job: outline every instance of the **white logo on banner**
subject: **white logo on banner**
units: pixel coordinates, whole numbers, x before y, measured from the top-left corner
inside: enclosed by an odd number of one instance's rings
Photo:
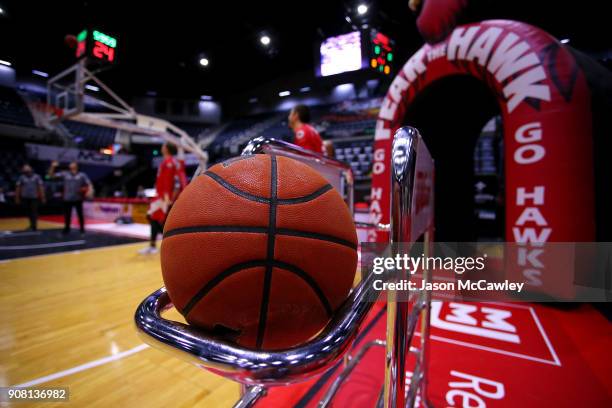
[[[507,321],[513,315],[510,311],[502,309],[453,302],[447,303],[450,309],[450,313],[443,317],[441,316],[442,302],[432,302],[431,307],[431,325],[434,327],[455,332],[468,334],[491,339],[503,341],[511,343],[520,344],[520,338],[516,333],[516,327]],[[484,319],[480,321],[474,316],[475,312],[479,312],[484,315]]]

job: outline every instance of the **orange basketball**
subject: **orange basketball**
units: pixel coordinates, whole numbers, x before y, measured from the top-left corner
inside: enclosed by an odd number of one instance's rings
[[[239,157],[214,166],[194,180],[182,193],[172,208],[165,223],[161,254],[163,278],[171,300],[189,323],[226,337],[245,347],[260,349],[281,349],[303,343],[322,329],[347,296],[354,278],[357,260],[357,236],[350,212],[340,195],[320,174],[303,163],[284,157],[269,155],[254,155]]]

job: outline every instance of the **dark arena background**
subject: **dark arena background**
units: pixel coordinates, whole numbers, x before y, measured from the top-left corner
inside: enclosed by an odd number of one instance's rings
[[[168,2],[0,0],[0,406],[107,407],[612,407],[612,311],[610,307],[612,272],[612,25],[605,1],[367,0],[288,2]],[[484,299],[477,293],[455,297],[421,290],[405,298],[391,291],[373,296],[367,254],[373,243],[425,248],[444,242],[466,257],[485,249],[493,271],[485,277],[524,283],[526,291]],[[409,279],[452,282],[457,277],[424,267]]]

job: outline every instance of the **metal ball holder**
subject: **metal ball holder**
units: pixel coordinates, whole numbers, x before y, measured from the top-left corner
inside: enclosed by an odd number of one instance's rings
[[[387,340],[379,339],[366,343],[350,357],[349,352],[363,322],[374,304],[373,274],[368,274],[353,290],[321,333],[303,345],[286,350],[274,351],[251,350],[215,337],[195,327],[166,319],[161,314],[173,306],[164,287],[146,297],[136,310],[135,323],[140,337],[148,344],[243,385],[242,397],[233,407],[253,407],[269,387],[281,386],[305,380],[332,367],[344,357],[344,367],[319,402],[319,407],[328,407],[334,396],[365,354],[373,347],[386,347],[384,386],[378,395],[377,406],[391,408],[414,406],[416,398],[420,396],[422,405],[428,406],[426,391],[430,296],[427,292],[421,292],[415,302],[397,301],[395,291],[389,291],[387,296]],[[425,172],[433,178],[433,161],[417,129],[404,127],[397,130],[394,136],[391,163],[391,207],[390,242],[411,244],[421,237],[429,244],[433,227],[432,211],[425,211],[426,219],[415,213],[413,203],[418,192],[416,188],[416,174]],[[319,171],[341,193],[350,209],[353,210],[353,179],[350,167],[345,163],[301,149],[288,143],[272,139],[256,138],[244,149],[243,154],[270,153],[287,156],[305,162]],[[416,354],[416,361],[409,387],[406,387],[406,365],[408,353]],[[410,347],[419,316],[421,320],[420,348]],[[390,227],[370,225],[369,227],[388,231]],[[410,279],[410,274],[400,274],[397,279]],[[433,189],[426,201],[433,205]],[[423,279],[428,280],[428,271],[423,271]]]

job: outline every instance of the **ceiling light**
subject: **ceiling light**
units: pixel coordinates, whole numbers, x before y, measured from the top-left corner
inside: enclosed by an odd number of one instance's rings
[[[12,65],[9,61],[1,60],[0,59],[0,64],[7,66],[11,67],[10,66]]]
[[[208,66],[209,64],[209,60],[206,58],[202,58],[199,60],[199,64],[202,66]]]
[[[569,43],[570,41],[570,39],[566,38],[565,39],[561,39],[560,42],[560,43],[565,44]]]
[[[266,35],[262,35],[260,38],[260,42],[265,46],[269,45],[271,41],[270,37]]]
[[[357,11],[359,15],[363,15],[367,13],[368,9],[368,8],[365,4],[361,4],[357,7]]]
[[[88,84],[84,86],[86,87],[85,88],[90,90],[93,91],[97,92],[101,89],[99,87],[92,85]]]
[[[42,71],[36,70],[35,69],[31,71],[32,73],[32,74],[43,77],[47,78],[50,75],[47,73]]]
[[[209,101],[213,99],[213,97],[209,95],[202,95],[201,94],[200,99],[204,101]]]
[[[300,88],[300,91],[303,92],[307,92],[311,90],[311,87],[307,86]]]
[[[292,93],[289,91],[282,91],[277,94],[281,97],[289,96]]]

